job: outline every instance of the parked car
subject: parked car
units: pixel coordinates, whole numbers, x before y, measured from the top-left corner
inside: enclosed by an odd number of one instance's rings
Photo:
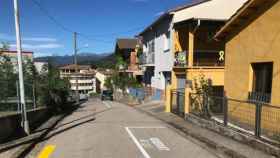
[[[80,100],[85,101],[83,100],[88,100],[89,96],[86,94],[80,94]]]
[[[113,101],[113,92],[110,90],[103,90],[101,94],[101,100],[109,100]]]

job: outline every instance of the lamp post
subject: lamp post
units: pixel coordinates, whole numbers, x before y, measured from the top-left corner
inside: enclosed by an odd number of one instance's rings
[[[20,27],[19,16],[18,1],[16,0],[14,0],[14,7],[15,21],[16,39],[17,52],[18,68],[19,81],[20,93],[20,104],[22,107],[22,124],[25,132],[29,135],[30,131],[29,128],[29,124],[27,118],[26,106],[25,97],[24,85],[23,74],[22,57],[22,53],[21,38]]]

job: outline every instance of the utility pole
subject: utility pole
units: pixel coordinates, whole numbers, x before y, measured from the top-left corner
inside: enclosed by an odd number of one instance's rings
[[[76,98],[76,103],[79,104],[79,98],[80,100],[78,85],[78,70],[77,55],[77,34],[78,33],[74,32],[74,59],[75,71],[75,75],[76,91],[75,90]]]
[[[28,135],[30,134],[29,125],[27,118],[26,108],[25,97],[24,84],[23,75],[22,58],[21,38],[20,30],[19,17],[18,0],[14,0],[14,6],[15,22],[16,36],[17,54],[18,65],[18,69],[20,92],[20,103],[22,107],[22,111],[23,119],[22,121],[24,130]]]

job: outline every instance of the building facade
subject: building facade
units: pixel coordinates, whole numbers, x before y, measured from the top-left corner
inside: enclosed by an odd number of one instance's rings
[[[171,84],[168,89],[166,100],[166,111],[169,112],[183,113],[181,114],[189,113],[190,107],[189,103],[190,103],[189,99],[190,93],[195,93],[195,82],[201,75],[213,85],[215,94],[223,95],[224,85],[224,61],[226,54],[224,53],[225,45],[223,41],[215,41],[213,37],[215,34],[234,13],[244,4],[246,0],[229,1],[219,0],[212,0],[210,1],[204,1],[197,3],[188,5],[178,9],[175,11],[173,19],[173,48],[172,53],[175,59],[172,71]]]
[[[72,64],[74,65],[69,65],[58,68],[60,69],[60,74],[61,78],[65,78],[68,79],[71,85],[71,89],[73,92],[77,90],[78,90],[80,94],[85,94],[96,93],[96,86],[95,71],[90,68],[92,67],[85,65],[78,65],[77,68],[78,72],[76,74],[76,65]]]
[[[229,116],[238,123],[242,123],[247,127],[255,126],[255,120],[257,119],[256,110],[262,104],[259,114],[261,133],[273,139],[280,133],[280,127],[279,123],[280,119],[280,67],[280,56],[279,52],[280,48],[279,42],[280,42],[279,30],[280,26],[280,21],[276,19],[280,18],[280,0],[274,0],[269,1],[261,0],[251,0],[246,3],[228,22],[216,35],[216,39],[226,41],[226,54],[227,52],[225,70],[225,90],[227,97],[244,101],[246,103],[240,104],[234,104],[234,102],[229,103]]]
[[[113,70],[107,69],[97,69],[96,72],[96,92],[99,93],[104,90],[107,90],[107,87],[105,85],[106,79],[111,76],[112,76],[113,72]]]
[[[143,82],[145,86],[152,87],[154,94],[155,99],[160,99],[164,97],[165,92],[165,88],[168,82],[170,82],[172,66],[173,64],[173,57],[171,53],[171,39],[172,19],[172,15],[168,12],[167,12],[156,20],[156,21],[149,26],[143,31],[139,35],[141,38],[143,46],[143,53],[141,57],[141,62],[140,66],[144,72],[144,77]]]

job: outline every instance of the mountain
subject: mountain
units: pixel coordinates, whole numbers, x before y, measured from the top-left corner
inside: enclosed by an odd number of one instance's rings
[[[97,67],[101,67],[110,68],[114,65],[115,61],[115,58],[113,53],[105,53],[101,54],[89,53],[79,53],[77,57],[78,63],[78,64],[85,65],[92,65]],[[54,65],[59,66],[61,66],[74,63],[74,59],[73,55],[67,55],[63,56],[52,56],[38,57],[33,60],[35,61],[42,62],[46,62],[51,61]]]

